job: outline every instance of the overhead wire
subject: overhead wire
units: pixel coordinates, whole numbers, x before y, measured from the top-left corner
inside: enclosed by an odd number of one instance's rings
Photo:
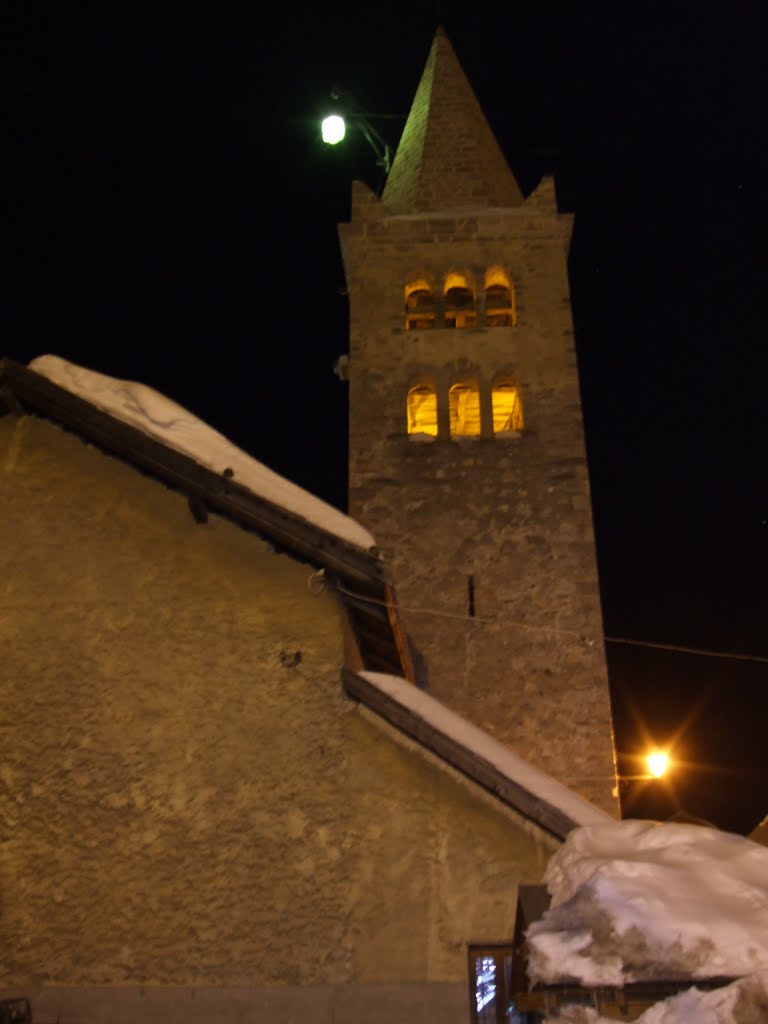
[[[719,651],[669,643],[621,637],[602,635],[603,642],[612,644],[642,647],[699,656],[763,663],[768,663],[768,656],[764,656],[734,652]],[[526,622],[506,619],[503,624],[526,631],[565,635],[576,638],[590,646],[594,646],[595,640],[576,630],[565,629],[555,626],[539,626]],[[494,618],[473,617],[432,608],[404,606],[398,603],[398,610],[412,614],[427,614],[432,616],[475,623],[489,624],[499,621]],[[355,593],[336,581],[335,586],[337,590],[351,598],[388,608],[387,602],[367,595]]]
[[[605,636],[604,640],[608,643],[644,647],[689,654],[734,660],[740,660],[764,663],[768,663],[768,656],[764,656],[733,652],[718,651],[660,642],[635,640],[636,639]]]

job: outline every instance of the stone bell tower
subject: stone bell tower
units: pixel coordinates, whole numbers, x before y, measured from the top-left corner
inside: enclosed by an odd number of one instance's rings
[[[525,200],[444,32],[438,29],[381,200],[359,182],[353,185],[351,222],[339,228],[350,302],[350,513],[374,532],[394,579],[403,620],[426,665],[425,684],[430,693],[535,764],[613,813],[614,752],[588,479],[566,264],[573,217],[558,213],[552,179],[547,179]]]

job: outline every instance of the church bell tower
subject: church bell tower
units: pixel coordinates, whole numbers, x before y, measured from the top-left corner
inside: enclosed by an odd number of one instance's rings
[[[420,682],[431,694],[547,772],[615,814],[612,726],[567,269],[572,216],[558,213],[552,179],[547,179],[525,200],[444,32],[438,29],[381,200],[358,181],[353,186],[351,221],[339,227],[350,303],[350,425],[349,448],[350,514],[372,530],[393,577],[402,619],[426,669]]]

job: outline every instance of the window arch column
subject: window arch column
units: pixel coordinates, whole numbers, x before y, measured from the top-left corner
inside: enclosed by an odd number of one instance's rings
[[[424,276],[418,276],[411,279],[405,286],[405,322],[406,330],[420,330],[431,329],[436,326],[436,306],[434,289],[430,280]]]
[[[407,433],[412,439],[433,440],[438,437],[438,403],[437,390],[432,379],[425,379],[415,382],[408,388],[406,403]]]
[[[483,322],[487,327],[506,326],[513,326],[516,322],[515,295],[509,276],[501,266],[490,266],[485,273],[485,284],[483,294],[484,318]]]
[[[477,378],[473,376],[466,376],[454,381],[448,388],[449,426],[450,437],[454,439],[459,438],[477,438],[481,436],[481,416],[480,391]]]
[[[474,282],[469,274],[462,272],[449,272],[445,278],[443,290],[444,314],[445,327],[462,329],[477,326],[477,314]]]
[[[492,432],[494,437],[507,437],[519,435],[523,430],[524,426],[523,409],[520,387],[516,377],[509,373],[504,373],[496,376],[492,382],[491,395]]]

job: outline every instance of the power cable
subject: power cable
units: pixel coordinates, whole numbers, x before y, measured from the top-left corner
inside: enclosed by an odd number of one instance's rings
[[[667,643],[603,635],[603,641],[607,643],[663,650],[692,655],[763,663],[768,663],[768,656],[763,656],[732,652],[717,651]],[[514,627],[526,631],[565,635],[577,638],[590,646],[594,645],[594,640],[577,631],[564,629],[554,626],[536,626],[530,623],[513,620],[505,620],[504,625]],[[489,624],[499,621],[493,618],[472,617],[423,607],[410,607],[397,604],[397,610],[414,614],[427,614],[432,616],[475,623]],[[388,608],[387,602],[348,590],[337,581],[335,585],[337,590],[351,598]]]

